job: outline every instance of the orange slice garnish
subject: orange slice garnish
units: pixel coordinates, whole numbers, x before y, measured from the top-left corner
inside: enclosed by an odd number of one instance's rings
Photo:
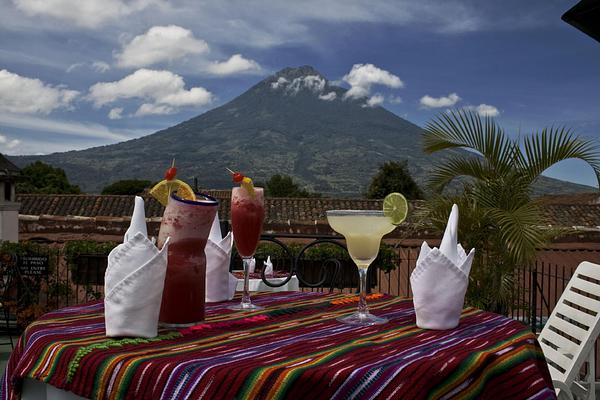
[[[192,188],[186,183],[178,179],[168,180],[163,180],[157,183],[148,193],[155,198],[164,206],[166,206],[168,202],[171,193],[176,193],[180,198],[188,200],[196,200],[196,197]]]

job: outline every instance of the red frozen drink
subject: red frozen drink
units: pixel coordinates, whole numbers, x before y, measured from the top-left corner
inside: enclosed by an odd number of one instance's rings
[[[205,247],[212,224],[218,208],[218,201],[205,195],[203,200],[184,200],[172,194],[163,216],[158,239],[158,246],[162,247],[167,237],[171,238],[169,243],[167,271],[165,281],[159,320],[162,324],[173,325],[189,325],[204,320],[205,312],[205,290],[206,268]]]
[[[251,303],[248,287],[248,273],[249,263],[256,250],[260,237],[265,214],[263,188],[253,187],[252,183],[233,188],[232,192],[231,207],[231,215],[233,236],[236,248],[243,260],[244,268],[244,288],[241,303],[237,305],[229,307],[230,309],[243,310],[254,310],[263,308]]]

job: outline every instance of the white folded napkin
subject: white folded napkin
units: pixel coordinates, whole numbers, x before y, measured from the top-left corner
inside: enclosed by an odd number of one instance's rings
[[[205,249],[206,261],[206,302],[217,302],[229,300],[233,298],[237,284],[237,278],[229,272],[230,261],[233,243],[233,235],[230,231],[223,239],[220,227],[219,217],[217,212],[214,219]]]
[[[427,243],[423,242],[416,266],[410,278],[413,294],[413,301],[415,309],[417,326],[421,328],[442,330],[455,328],[458,324],[464,304],[464,298],[468,285],[468,278],[474,255],[475,249],[471,250],[468,255],[457,241],[458,207],[454,204],[439,248],[430,248]]]
[[[150,338],[157,336],[158,322],[165,277],[167,266],[168,238],[160,251],[147,237],[143,198],[136,196],[134,210],[130,226],[125,235],[124,242],[113,249],[108,256],[108,264],[105,274],[105,318],[106,336],[119,337],[125,336]]]
[[[264,275],[267,276],[272,276],[273,274],[273,265],[271,261],[270,256],[268,256],[267,260],[263,262],[264,266]]]
[[[147,226],[145,217],[144,200],[139,196],[135,196],[134,207],[133,213],[131,218],[130,225],[126,232],[124,236],[124,242],[126,242],[130,239],[137,233],[141,233],[147,238]]]

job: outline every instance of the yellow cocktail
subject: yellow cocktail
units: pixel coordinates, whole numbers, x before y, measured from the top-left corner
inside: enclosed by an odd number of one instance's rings
[[[342,322],[355,325],[366,325],[381,324],[387,322],[387,318],[380,318],[369,313],[366,301],[366,279],[368,267],[377,257],[381,240],[384,235],[393,231],[395,227],[382,211],[370,210],[331,210],[326,212],[329,225],[337,232],[345,237],[348,251],[358,268],[360,279],[360,296],[357,313],[338,319]]]

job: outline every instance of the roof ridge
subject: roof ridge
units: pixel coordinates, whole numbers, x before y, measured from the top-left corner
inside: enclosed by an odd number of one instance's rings
[[[0,171],[6,171],[10,173],[18,174],[22,171],[18,167],[2,154],[0,152]]]

